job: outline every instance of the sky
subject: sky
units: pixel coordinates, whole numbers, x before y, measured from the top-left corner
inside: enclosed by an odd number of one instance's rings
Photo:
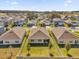
[[[79,0],[0,0],[0,10],[24,10],[37,11],[79,11]]]

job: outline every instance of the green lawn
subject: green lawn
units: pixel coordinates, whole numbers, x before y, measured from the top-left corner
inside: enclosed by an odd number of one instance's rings
[[[73,48],[68,52],[74,57],[79,57],[79,48]]]
[[[65,48],[60,48],[61,52],[65,55],[66,58],[67,56],[67,52]]]
[[[55,38],[52,34],[52,37],[50,37],[50,41],[51,41],[53,47],[49,50],[49,47],[30,47],[30,52],[29,50],[30,56],[36,57],[40,56],[38,57],[44,57],[49,56],[49,52],[51,52],[54,56],[55,57],[62,57],[60,56],[65,57],[67,57],[67,52],[65,48],[59,48],[59,46],[58,46]],[[27,39],[26,37],[23,42],[24,46],[21,52],[21,55],[25,57],[26,56],[27,56],[28,51],[27,50],[28,40],[25,41],[25,39]],[[79,52],[79,48],[71,48],[70,52],[69,50],[69,54],[70,54],[74,57],[78,57],[79,55],[78,50]],[[27,28],[25,28],[26,30],[27,30]],[[29,31],[26,32],[28,32],[29,35]],[[70,32],[72,32],[71,30]],[[28,30],[29,30],[30,29],[28,29]]]
[[[8,59],[6,58],[10,55],[9,51],[9,48],[0,48],[0,59]],[[19,48],[12,48],[11,50],[12,54],[12,58],[10,59],[16,59],[17,54],[19,50]]]
[[[49,48],[47,47],[31,47],[31,48],[30,52],[31,56],[36,56],[34,57],[39,56],[41,57],[41,56],[45,57],[49,56]]]
[[[79,57],[79,51],[78,53],[79,49],[79,48],[71,48],[69,52],[69,54],[73,56],[74,57]],[[61,50],[66,56],[66,52],[65,48],[61,48]]]

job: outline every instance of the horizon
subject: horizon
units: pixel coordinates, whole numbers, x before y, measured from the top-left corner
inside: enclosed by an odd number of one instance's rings
[[[30,11],[37,12],[77,12],[78,11],[79,13],[79,10],[75,10],[69,11],[63,11],[59,10],[59,11],[54,10],[50,11],[48,10],[44,11],[40,10],[41,11],[35,10],[9,10],[5,9],[7,10],[0,10],[0,12],[9,11],[27,11],[32,12]]]
[[[27,11],[25,10],[32,11],[79,11],[78,5],[79,5],[79,4],[78,4],[79,0],[59,0],[61,1],[55,0],[7,0],[3,1],[5,0],[0,0],[1,4],[0,2],[0,10],[20,10]]]

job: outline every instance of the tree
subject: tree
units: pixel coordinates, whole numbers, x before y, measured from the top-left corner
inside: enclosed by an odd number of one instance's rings
[[[43,21],[42,23],[41,20],[39,25],[42,27],[43,27]]]
[[[26,34],[26,38],[29,36],[30,30],[28,29]]]
[[[11,21],[9,21],[7,28],[10,29],[13,27],[13,22]]]
[[[65,48],[67,52],[67,56],[68,54],[68,53],[71,48],[71,46],[69,42],[68,41],[65,45]]]
[[[6,31],[10,30],[8,29],[10,28],[6,27]]]
[[[49,44],[49,49],[53,48],[52,47],[51,41]]]
[[[38,27],[41,27],[40,20],[39,18],[36,23],[37,28]]]
[[[50,41],[49,46],[49,54],[52,58],[53,54],[51,52],[51,48],[53,47]]]
[[[70,19],[76,21],[78,20],[73,16],[72,15]]]
[[[27,48],[27,52],[28,50],[27,56],[30,56],[30,52],[29,54],[30,48],[30,44],[28,42]]]
[[[22,26],[23,27],[25,28],[26,27],[26,23],[23,23]]]

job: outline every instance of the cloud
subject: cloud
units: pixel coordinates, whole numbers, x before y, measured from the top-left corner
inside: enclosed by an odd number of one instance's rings
[[[11,5],[15,5],[20,4],[18,2],[14,1],[15,2],[11,2]]]
[[[72,2],[72,0],[65,0],[64,6],[69,6]]]
[[[64,6],[66,6],[66,7],[70,4],[65,3]]]
[[[71,2],[72,4],[72,0],[67,0],[66,2],[70,4]]]
[[[20,3],[17,1],[11,1],[7,0],[7,1],[4,2],[11,5],[16,5]]]

